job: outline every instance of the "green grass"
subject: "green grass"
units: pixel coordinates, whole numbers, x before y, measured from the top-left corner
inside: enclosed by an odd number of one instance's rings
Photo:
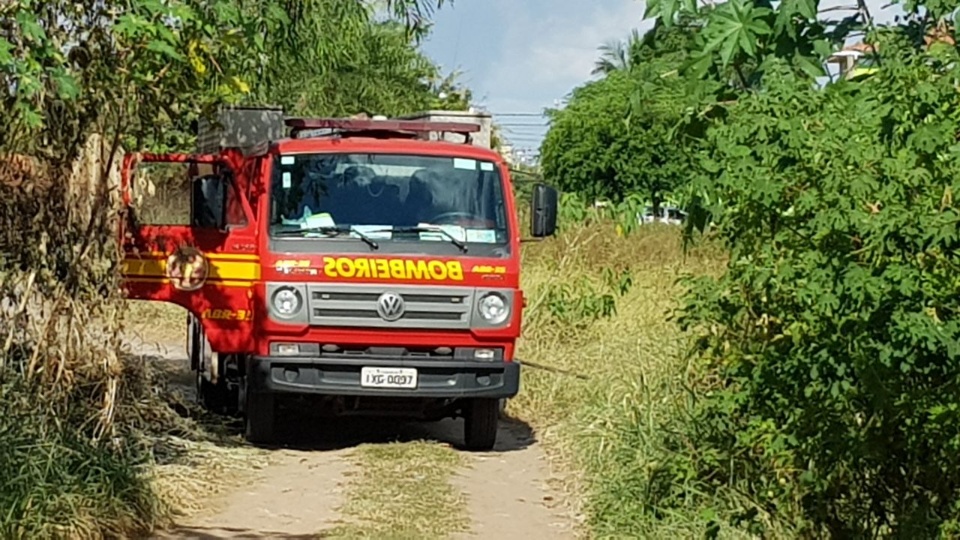
[[[654,517],[645,494],[651,474],[661,459],[669,459],[670,451],[663,447],[658,426],[683,421],[687,367],[684,355],[688,342],[672,320],[681,292],[676,280],[683,274],[715,273],[724,262],[720,251],[708,245],[684,255],[677,229],[651,226],[625,239],[615,234],[612,226],[574,229],[540,245],[526,247],[522,284],[534,309],[527,313],[518,358],[584,376],[585,380],[566,374],[529,368],[525,371],[522,392],[510,403],[509,412],[533,424],[566,488],[568,504],[585,516],[581,536],[599,538],[686,538],[704,535],[708,520],[694,509],[687,513]],[[626,271],[631,283],[624,295],[603,284],[605,268]],[[578,299],[612,296],[617,310],[607,316],[590,317],[590,303]],[[557,302],[557,290],[570,289],[569,300]]]
[[[104,538],[124,536],[134,532],[147,532],[165,519],[166,511],[145,475],[146,457],[132,438],[122,436],[94,443],[86,430],[78,429],[82,422],[72,418],[64,418],[37,402],[35,392],[13,384],[0,387],[0,538]]]
[[[450,480],[455,471],[464,465],[463,457],[447,445],[430,442],[411,442],[379,445],[365,445],[356,449],[352,455],[354,471],[347,490],[347,501],[340,511],[347,524],[323,533],[324,537],[343,538],[422,539],[445,538],[454,533],[469,530],[469,518],[466,514],[466,500],[464,495],[451,485]]]

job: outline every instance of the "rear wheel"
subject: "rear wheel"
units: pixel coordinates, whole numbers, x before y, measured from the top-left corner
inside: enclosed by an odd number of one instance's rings
[[[207,379],[202,371],[197,371],[197,391],[200,404],[206,410],[219,414],[229,414],[230,405],[229,396],[230,393],[225,380],[221,377],[216,384]]]
[[[200,367],[200,358],[201,350],[200,343],[202,339],[201,329],[195,318],[192,314],[187,313],[187,351],[189,358],[191,370],[198,371]]]
[[[469,450],[476,451],[490,451],[494,446],[496,441],[500,408],[500,400],[494,399],[472,399],[465,406],[464,415],[465,419],[464,428],[465,447]]]
[[[227,415],[233,415],[237,412],[238,404],[238,394],[235,388],[231,389],[227,379],[227,362],[228,356],[215,353],[210,350],[209,345],[201,332],[195,335],[191,345],[191,357],[195,357],[197,364],[195,368],[197,401],[205,409],[216,414]]]
[[[245,437],[247,441],[256,444],[270,443],[274,440],[275,434],[276,414],[275,397],[270,394],[264,394],[252,393],[247,390],[245,398]]]

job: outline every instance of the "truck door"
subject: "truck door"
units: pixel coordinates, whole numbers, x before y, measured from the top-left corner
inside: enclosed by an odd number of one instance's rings
[[[130,299],[170,302],[183,307],[189,311],[194,322],[199,321],[213,349],[223,353],[241,353],[251,351],[253,309],[252,290],[260,276],[259,258],[256,252],[256,230],[252,211],[243,188],[249,182],[233,172],[243,167],[242,161],[229,163],[218,155],[173,155],[131,154],[124,158],[121,180],[121,190],[124,207],[120,230],[123,260],[121,274],[124,289]]]

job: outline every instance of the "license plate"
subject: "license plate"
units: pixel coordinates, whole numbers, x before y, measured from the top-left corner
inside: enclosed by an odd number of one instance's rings
[[[417,370],[412,368],[384,368],[364,367],[361,371],[361,387],[386,388],[396,388],[413,389],[417,387]]]

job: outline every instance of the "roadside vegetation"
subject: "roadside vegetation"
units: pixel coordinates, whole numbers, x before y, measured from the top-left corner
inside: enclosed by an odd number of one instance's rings
[[[597,68],[601,77],[574,92],[566,108],[552,113],[552,128],[542,151],[544,176],[579,197],[586,210],[596,197],[609,199],[617,218],[602,227],[569,226],[566,235],[531,252],[535,258],[553,250],[567,264],[589,251],[579,267],[529,277],[540,310],[530,312],[525,357],[587,375],[586,381],[550,372],[537,373],[515,406],[535,419],[561,460],[579,472],[587,533],[599,537],[731,537],[932,538],[957,536],[960,513],[960,477],[957,473],[958,348],[957,221],[958,52],[953,24],[956,3],[903,3],[905,17],[888,26],[877,25],[865,8],[836,21],[815,2],[766,3],[732,0],[718,5],[651,1],[646,8],[657,24],[650,33],[607,48]],[[645,270],[653,257],[638,255],[654,233],[629,232],[638,205],[675,198],[690,213],[681,239],[693,250],[686,257],[659,254],[660,269]],[[824,61],[849,38],[869,42],[868,70],[850,78],[825,78]],[[627,234],[622,252],[598,240],[618,230]],[[630,268],[631,290],[622,295],[611,278]],[[576,165],[590,156],[598,157],[582,175]],[[555,335],[541,346],[530,336]]]
[[[651,33],[606,47],[594,80],[573,93],[566,108],[551,112],[551,129],[542,149],[542,175],[565,191],[559,237],[524,247],[524,287],[529,297],[520,357],[530,363],[510,413],[533,424],[565,481],[587,537],[953,537],[960,533],[960,441],[956,428],[960,407],[960,292],[957,279],[960,103],[952,3],[904,3],[907,17],[891,26],[876,25],[865,8],[836,21],[814,1],[770,3],[732,0],[708,4],[650,1]],[[194,473],[227,448],[228,435],[197,427],[189,406],[171,401],[164,379],[122,346],[131,314],[116,291],[116,157],[124,149],[191,149],[191,122],[221,103],[276,103],[306,114],[396,113],[426,107],[466,107],[470,95],[415,52],[429,5],[416,1],[388,3],[395,21],[380,24],[357,2],[166,2],[98,2],[81,10],[68,2],[11,2],[0,8],[0,78],[6,83],[0,135],[0,501],[0,536],[16,538],[104,538],[145,532],[198,503],[185,493],[224,484],[230,470]],[[459,464],[455,452],[432,443],[360,448],[354,457],[391,480],[375,486],[361,475],[347,500],[345,535],[377,534],[390,525],[426,538],[464,526],[446,476]],[[828,54],[855,37],[876,46],[871,74],[817,85]],[[689,212],[685,228],[637,224],[637,211],[674,200]],[[395,504],[424,490],[437,505],[400,517]],[[394,466],[411,458],[440,464],[422,479]]]
[[[684,516],[657,530],[647,528],[643,518],[645,504],[641,491],[648,473],[665,454],[659,442],[660,423],[678,417],[686,400],[690,366],[685,357],[692,341],[680,330],[675,319],[684,288],[679,280],[685,276],[720,275],[725,259],[721,246],[708,241],[685,253],[680,227],[648,224],[625,237],[622,217],[575,206],[562,215],[563,232],[556,238],[524,248],[523,285],[531,308],[525,318],[519,357],[529,363],[525,370],[522,391],[509,405],[508,413],[531,423],[547,451],[570,512],[586,517],[578,532],[587,537],[687,537],[697,529],[698,518],[692,523]]]
[[[389,21],[361,2],[206,1],[182,0],[163,1],[37,2],[22,0],[0,5],[0,80],[3,88],[0,118],[0,246],[0,538],[89,538],[128,537],[145,533],[229,483],[230,465],[217,462],[230,438],[214,429],[199,429],[190,406],[176,401],[152,359],[139,358],[123,343],[132,331],[125,302],[119,293],[116,227],[120,206],[116,193],[120,160],[124,150],[193,150],[193,122],[219,105],[267,102],[311,114],[347,115],[366,111],[389,114],[427,107],[464,107],[469,94],[420,54],[415,43],[427,32],[426,17],[440,2],[405,0],[377,3]],[[263,455],[232,453],[232,463],[260,461]]]

